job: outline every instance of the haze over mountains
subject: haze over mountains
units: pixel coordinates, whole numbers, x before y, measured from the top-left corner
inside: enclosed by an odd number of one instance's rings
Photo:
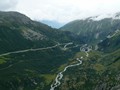
[[[118,11],[117,13],[109,14],[111,13],[107,14],[102,14],[95,16],[87,17],[79,19],[77,20],[87,20],[87,19],[95,21],[99,21],[106,18],[116,19],[120,19],[120,13]],[[47,25],[52,27],[55,28],[60,28],[64,26],[64,25],[68,23],[63,22],[65,23],[61,22],[61,23],[54,20],[41,20],[42,23],[47,24]]]
[[[48,25],[49,26],[51,26],[53,28],[57,28],[57,29],[63,26],[64,24],[65,23],[60,23],[56,21],[51,21],[53,20],[49,21],[51,20],[42,20],[41,22]]]
[[[76,20],[71,22],[65,25],[58,30],[40,22],[34,21],[28,17],[18,12],[0,12],[0,89],[3,90],[50,90],[51,84],[55,82],[56,77],[59,72],[63,71],[66,66],[71,65],[78,63],[75,58],[81,58],[82,64],[75,67],[70,68],[64,73],[64,77],[59,81],[61,82],[60,86],[56,87],[55,90],[119,90],[120,88],[120,30],[120,17],[119,13],[114,14],[114,18],[110,16],[99,20],[95,17],[87,18],[88,19]],[[80,47],[84,47],[85,51],[81,51]],[[91,48],[89,52],[87,52],[87,48]]]

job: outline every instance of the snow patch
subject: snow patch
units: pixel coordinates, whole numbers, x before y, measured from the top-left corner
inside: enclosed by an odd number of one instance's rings
[[[98,39],[99,38],[99,34],[98,32],[95,36],[95,39]]]
[[[88,20],[99,21],[106,18],[112,18],[113,20],[118,19],[120,19],[120,13],[116,13],[114,14],[104,14],[92,17],[88,18],[90,19]]]

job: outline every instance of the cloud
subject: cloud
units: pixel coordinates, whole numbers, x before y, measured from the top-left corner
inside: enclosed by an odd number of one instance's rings
[[[91,16],[99,15],[101,14],[114,13],[120,11],[120,0],[1,0],[0,2],[1,3],[1,1],[7,1],[10,3],[6,3],[5,8],[10,8],[9,10],[13,10],[18,11],[25,14],[33,19],[38,20],[51,20],[60,22],[65,23],[66,23],[73,20],[78,19],[85,18]],[[18,2],[15,8],[11,8],[12,7],[13,4],[9,4],[12,3],[9,1],[16,1]],[[0,5],[1,8],[1,4]],[[4,8],[3,6],[2,8]],[[8,4],[8,7],[7,6]]]
[[[15,8],[15,7],[17,4],[17,0],[0,0],[0,10],[4,11],[9,10]]]

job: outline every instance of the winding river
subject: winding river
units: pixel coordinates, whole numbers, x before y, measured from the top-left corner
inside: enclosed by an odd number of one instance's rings
[[[61,84],[60,80],[63,78],[63,74],[67,69],[71,67],[78,66],[81,64],[82,64],[82,60],[78,58],[76,59],[79,63],[71,65],[66,66],[63,71],[62,71],[58,74],[57,75],[55,79],[55,83],[51,85],[51,89],[49,90],[53,90]],[[81,58],[82,58],[82,57],[81,56]]]
[[[82,63],[82,57],[83,59],[82,55],[81,58],[77,58],[75,59],[79,62],[77,64],[69,65],[65,67],[63,71],[59,72],[56,77],[55,80],[51,85],[51,86],[50,90],[55,90],[55,87],[56,89],[59,85],[60,87],[61,82],[60,82],[63,77],[63,73],[69,68],[81,65]],[[81,49],[80,47],[80,51],[82,51],[86,53],[86,57],[90,56],[89,55],[89,53],[87,53],[91,50],[86,46],[88,45],[83,45]],[[66,46],[64,46],[66,49],[67,44]],[[68,45],[69,45],[69,44],[68,43]]]
[[[82,57],[83,59],[82,55],[81,58],[77,58],[75,59],[79,62],[77,64],[69,65],[64,68],[64,70],[57,74],[57,75],[55,79],[54,83],[51,84],[51,86],[50,90],[53,90],[61,84],[61,82],[60,82],[63,77],[63,73],[69,68],[81,65],[82,63]],[[70,45],[74,43],[70,42],[69,43],[57,44],[53,46],[49,47],[43,48],[29,49],[16,51],[12,52],[5,53],[0,55],[1,56],[3,56],[11,54],[20,53],[32,51],[36,51],[49,49],[56,48],[58,46],[64,45],[65,46],[63,47],[66,51],[68,45]],[[88,48],[86,44],[84,45],[80,48],[80,51],[82,51],[86,53],[86,57],[90,56],[89,55],[88,52],[92,49],[89,49],[89,46]],[[1,70],[3,70],[12,66],[14,65],[8,65],[10,66],[0,69]],[[80,46],[78,45],[74,46],[73,47],[73,48],[76,47]],[[69,48],[71,48],[70,46]]]

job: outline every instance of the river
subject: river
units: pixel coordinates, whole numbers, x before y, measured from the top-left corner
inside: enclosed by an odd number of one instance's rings
[[[59,85],[60,87],[61,82],[60,82],[64,75],[63,74],[67,69],[73,67],[78,66],[82,64],[82,57],[83,59],[82,55],[81,58],[77,58],[75,59],[79,62],[77,64],[69,65],[65,67],[63,71],[59,72],[56,77],[55,80],[51,85],[51,86],[50,90],[55,90],[55,87],[56,89]],[[88,53],[91,49],[88,48],[87,45],[83,45],[81,49],[80,47],[80,51],[82,51],[86,53],[86,57],[90,56],[89,55],[89,53]],[[66,49],[67,44],[66,46],[64,46]],[[69,44],[68,43],[68,45],[69,45]]]

